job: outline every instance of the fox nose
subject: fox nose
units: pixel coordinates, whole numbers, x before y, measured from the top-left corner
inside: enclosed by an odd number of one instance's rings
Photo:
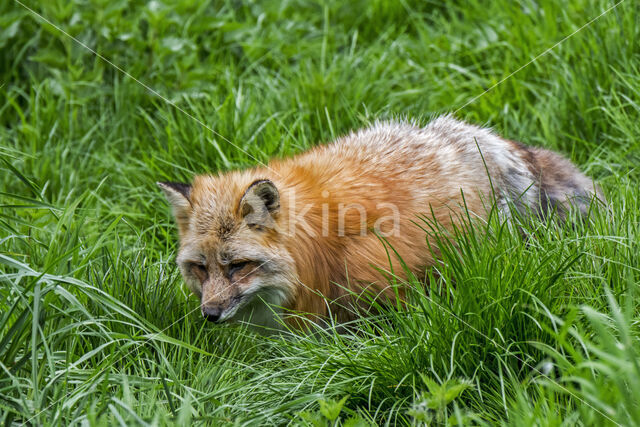
[[[208,321],[213,322],[218,322],[220,318],[222,313],[222,309],[220,307],[214,306],[203,306],[201,310],[202,310],[203,317]]]

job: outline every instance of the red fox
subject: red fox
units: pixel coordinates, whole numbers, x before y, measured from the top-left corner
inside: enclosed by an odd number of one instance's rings
[[[492,204],[506,218],[512,208],[522,213],[532,212],[542,216],[552,211],[563,217],[571,205],[586,213],[592,200],[605,200],[600,189],[568,160],[553,152],[501,138],[491,131],[445,116],[432,120],[425,128],[404,122],[381,122],[290,158],[272,161],[268,166],[221,174],[196,176],[191,184],[158,182],[171,205],[179,229],[180,245],[177,261],[187,285],[200,298],[203,317],[214,322],[246,320],[259,325],[273,325],[281,308],[323,317],[329,313],[341,319],[349,318],[347,307],[349,296],[367,289],[383,293],[388,292],[388,280],[378,267],[387,267],[402,276],[403,269],[397,256],[390,256],[380,238],[384,237],[410,272],[418,274],[434,263],[433,251],[429,251],[429,238],[419,224],[418,216],[426,214],[446,229],[452,229],[463,210],[480,219],[486,219]]]

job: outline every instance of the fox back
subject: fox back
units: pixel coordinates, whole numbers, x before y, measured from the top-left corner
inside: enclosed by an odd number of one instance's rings
[[[266,167],[214,175],[196,176],[191,184],[159,183],[172,206],[180,234],[180,246],[177,260],[186,283],[201,300],[202,314],[210,321],[248,320],[255,324],[273,326],[283,308],[322,317],[330,312],[341,320],[349,319],[353,296],[365,291],[386,296],[393,296],[384,268],[404,278],[404,267],[418,276],[434,263],[437,251],[419,224],[418,217],[425,214],[450,231],[464,215],[486,220],[493,205],[505,219],[515,210],[522,214],[557,215],[561,220],[572,205],[585,214],[594,199],[605,200],[599,188],[569,161],[555,153],[501,138],[491,131],[443,116],[422,127],[402,122],[381,122],[290,158],[273,161]],[[390,257],[382,237],[398,256]]]

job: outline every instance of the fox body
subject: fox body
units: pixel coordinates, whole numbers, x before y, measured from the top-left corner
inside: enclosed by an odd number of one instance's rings
[[[347,320],[352,296],[366,290],[384,295],[390,292],[383,268],[404,277],[403,262],[408,270],[420,276],[434,261],[433,244],[420,225],[419,216],[424,214],[450,230],[464,214],[485,220],[493,204],[505,218],[514,208],[522,213],[533,212],[542,216],[551,210],[563,216],[572,204],[585,213],[594,198],[604,199],[599,189],[569,161],[555,153],[504,139],[491,131],[444,116],[434,120],[424,127],[402,122],[382,122],[290,158],[272,161],[268,166],[222,174],[196,176],[191,184],[159,183],[172,206],[179,230],[180,246],[177,260],[186,283],[200,297],[202,314],[210,321],[249,320],[254,324],[273,325],[281,308],[322,316],[330,313]],[[392,257],[381,237],[393,248]]]

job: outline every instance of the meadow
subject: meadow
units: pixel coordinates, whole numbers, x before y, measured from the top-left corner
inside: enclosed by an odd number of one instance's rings
[[[9,0],[0,3],[0,423],[7,425],[391,425],[639,425],[640,421],[640,12],[637,2],[593,0],[454,1],[314,0],[247,1]],[[189,181],[194,174],[245,168],[326,142],[380,118],[407,117],[422,123],[448,111],[472,123],[490,126],[506,137],[562,152],[602,186],[611,208],[595,210],[587,222],[526,221],[526,240],[516,228],[496,220],[447,237],[435,226],[424,230],[440,239],[443,257],[424,283],[413,279],[405,307],[383,307],[375,318],[363,316],[346,332],[327,327],[312,334],[260,335],[243,326],[213,325],[202,320],[197,299],[188,293],[176,265],[177,234],[169,207],[155,181]]]

